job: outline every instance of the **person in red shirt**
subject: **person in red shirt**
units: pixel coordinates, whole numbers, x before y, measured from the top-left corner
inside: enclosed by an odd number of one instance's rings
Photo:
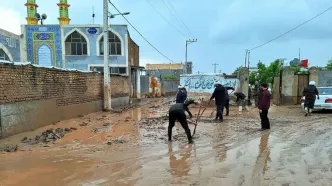
[[[266,130],[270,129],[270,122],[268,116],[268,111],[270,107],[271,94],[268,90],[268,86],[266,83],[262,83],[261,86],[262,91],[260,95],[260,99],[259,104],[258,106],[261,120],[261,129],[259,130]]]

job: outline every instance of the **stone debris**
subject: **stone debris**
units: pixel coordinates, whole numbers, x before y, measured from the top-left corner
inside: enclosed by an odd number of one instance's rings
[[[127,142],[128,141],[126,141],[122,139],[114,139],[116,140],[111,140],[107,142],[107,145],[118,144],[123,144]]]
[[[18,151],[18,145],[4,145],[6,146],[0,147],[0,152],[14,152]]]
[[[54,130],[53,129],[49,129],[45,131],[40,135],[38,135],[33,138],[24,137],[21,141],[22,143],[26,143],[32,145],[34,145],[40,143],[47,143],[54,142],[57,140],[62,138],[67,134],[75,130],[77,130],[78,129],[73,127],[71,128],[58,128]]]
[[[78,125],[83,126],[87,126],[89,124],[85,122],[82,123]]]

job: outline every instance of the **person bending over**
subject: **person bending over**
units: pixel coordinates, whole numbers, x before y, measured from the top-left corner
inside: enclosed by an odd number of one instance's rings
[[[175,125],[175,121],[179,121],[185,132],[187,136],[188,140],[189,143],[193,143],[190,128],[189,130],[188,122],[190,123],[194,123],[190,120],[187,120],[186,116],[185,111],[188,110],[188,106],[192,104],[199,104],[199,102],[195,102],[194,100],[190,100],[185,103],[177,103],[171,106],[169,110],[169,116],[168,135],[168,140],[171,141],[172,141],[172,130]]]

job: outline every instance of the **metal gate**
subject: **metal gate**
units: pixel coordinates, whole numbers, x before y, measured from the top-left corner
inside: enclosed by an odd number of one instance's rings
[[[297,96],[298,94],[297,99],[297,104],[298,104],[302,103],[300,101],[303,95],[303,91],[305,87],[306,88],[309,84],[309,74],[298,74],[298,89]]]

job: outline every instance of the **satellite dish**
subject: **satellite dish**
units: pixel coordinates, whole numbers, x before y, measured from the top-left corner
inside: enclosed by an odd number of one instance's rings
[[[43,20],[47,19],[47,15],[45,13],[41,15],[41,17]]]
[[[36,19],[40,19],[41,17],[39,13],[36,13],[35,16]]]

